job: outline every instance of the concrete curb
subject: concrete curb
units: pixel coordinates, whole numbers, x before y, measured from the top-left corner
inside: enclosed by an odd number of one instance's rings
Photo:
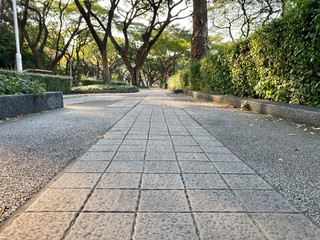
[[[262,114],[270,115],[294,122],[313,126],[320,127],[320,108],[307,106],[298,105],[294,105],[282,103],[263,100],[244,98],[222,95],[212,95],[204,93],[194,91],[186,90],[182,90],[181,92],[194,98],[200,98],[208,100],[217,103],[230,105],[235,107],[240,108],[242,103],[246,102],[250,105],[251,111],[256,112]]]
[[[17,95],[8,95],[0,96],[0,119],[15,117],[19,115],[23,115],[28,114],[40,112],[45,110],[49,110],[63,107],[63,94],[60,92],[48,92],[43,96],[38,96],[29,94]]]

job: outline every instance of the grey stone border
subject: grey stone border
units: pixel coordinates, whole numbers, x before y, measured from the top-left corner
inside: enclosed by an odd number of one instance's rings
[[[193,91],[183,89],[181,92],[194,98],[200,98],[208,100],[217,103],[229,105],[240,108],[242,103],[246,102],[250,105],[251,111],[256,112],[262,114],[271,115],[277,117],[294,122],[304,124],[320,127],[320,108],[315,107],[298,105],[294,105],[264,100],[253,99],[222,95],[214,95]]]
[[[106,93],[134,93],[139,92],[139,89],[124,89],[122,90],[79,90],[71,91],[70,94],[89,94]]]
[[[0,119],[15,117],[19,115],[24,115],[28,114],[41,112],[46,110],[50,110],[63,107],[63,94],[60,92],[48,92],[43,96],[38,96],[29,94],[15,95],[6,95],[0,96]]]

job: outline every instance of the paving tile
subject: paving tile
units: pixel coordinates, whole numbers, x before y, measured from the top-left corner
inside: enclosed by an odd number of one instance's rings
[[[108,168],[106,172],[143,172],[144,162],[145,161],[113,161]]]
[[[147,173],[179,173],[181,172],[178,164],[176,161],[146,161],[145,163],[145,167],[144,172]]]
[[[137,139],[131,140],[127,139],[123,141],[122,145],[144,145],[144,147],[147,143],[147,140],[143,139]]]
[[[177,154],[178,160],[183,161],[210,161],[207,157],[205,153],[180,153],[178,152]]]
[[[225,184],[219,174],[183,174],[183,178],[187,189],[228,189],[227,185]]]
[[[197,147],[198,143],[190,136],[172,136],[172,140],[174,145],[196,145]]]
[[[208,152],[211,152],[211,149],[215,149],[215,147],[224,147],[224,146],[220,141],[214,140],[209,140],[211,141],[201,142],[200,141],[199,145]]]
[[[211,136],[194,136],[195,140],[199,143],[205,143],[213,141],[218,141],[216,138],[210,135]]]
[[[191,215],[190,213],[138,213],[136,223],[135,231],[133,239],[138,240],[142,239],[165,240],[173,240],[171,239],[179,240],[194,239],[198,239]]]
[[[54,240],[62,239],[64,232],[68,227],[75,215],[75,213],[65,212],[53,213],[55,212],[48,212],[44,213],[38,212],[26,212],[28,213],[23,213],[8,226],[0,235],[0,239],[6,240],[13,239],[34,239],[45,240],[50,239]]]
[[[225,147],[215,146],[204,146],[202,147],[205,152],[210,153],[226,153],[230,154],[231,153],[229,149]]]
[[[148,135],[149,131],[150,130],[143,130],[145,131],[141,130],[135,130],[137,131],[132,130],[127,134],[134,135],[140,135],[145,136],[143,135]]]
[[[91,147],[88,151],[91,152],[114,152],[119,148],[119,144],[115,145],[106,145],[98,144],[100,145],[95,145]]]
[[[250,212],[297,212],[297,210],[285,199],[279,194],[275,191],[271,190],[234,190],[235,193],[240,200],[248,210]]]
[[[147,151],[146,156],[146,160],[156,161],[157,160],[175,161],[176,161],[176,156],[174,152],[164,152],[158,153],[160,152]]]
[[[114,157],[113,161],[143,161],[144,159],[145,152],[117,152],[115,156]]]
[[[211,161],[216,161],[233,162],[240,162],[242,161],[233,154],[217,153],[207,153],[207,154]]]
[[[114,139],[115,140],[109,139],[101,139],[95,143],[97,144],[95,145],[117,145],[121,144],[123,140],[121,139],[116,139],[118,140]]]
[[[110,162],[111,161],[76,161],[71,167],[67,169],[67,172],[91,172],[95,173],[104,172]]]
[[[143,135],[136,135],[128,134],[125,139],[132,140],[136,140],[134,139],[140,140],[144,140],[148,139],[148,135],[147,134]]]
[[[142,190],[141,193],[139,211],[146,212],[190,212],[186,196],[184,190]]]
[[[181,161],[179,162],[181,169],[182,173],[217,173],[217,171],[211,162],[190,161]]]
[[[230,212],[237,211],[245,211],[242,207],[240,202],[234,196],[231,191],[227,190],[187,190],[188,195],[190,200],[193,211],[201,211],[205,212],[210,211]]]
[[[258,228],[254,224],[252,220],[244,213],[195,213],[195,217],[199,230],[201,239],[218,239],[223,240],[227,239],[252,240],[265,239],[261,234]]]
[[[37,212],[46,211],[56,212],[57,211],[78,211],[84,203],[91,189],[48,189],[38,197],[35,201],[26,211],[33,211]]]
[[[72,189],[81,188],[93,188],[96,184],[101,175],[101,173],[65,173],[50,186],[50,188],[74,188]]]
[[[141,189],[184,189],[184,187],[180,174],[144,174],[143,176]]]
[[[266,236],[270,239],[283,239],[290,240],[295,239],[308,240],[312,240],[319,239],[320,233],[320,229],[316,226],[302,214],[291,214],[269,213],[261,213],[257,214],[252,214],[253,218],[258,224],[261,229],[265,232]]]
[[[87,160],[100,161],[104,161],[111,160],[115,153],[116,152],[86,152],[80,159],[80,160],[89,161]]]
[[[80,214],[75,223],[72,227],[69,233],[66,238],[70,240],[77,239],[95,239],[116,240],[120,240],[131,239],[131,233],[133,225],[134,219],[134,214],[130,213],[80,213]]]
[[[84,207],[83,211],[88,211],[99,212],[103,211],[130,212],[135,212],[137,205],[139,190],[127,190],[111,189],[113,190],[107,189],[96,189],[93,193]]]
[[[273,189],[269,184],[265,182],[262,178],[255,174],[248,174],[250,175],[244,174],[222,174],[223,177],[232,189]]]
[[[174,152],[173,146],[167,145],[148,145],[147,150],[149,152],[158,152],[160,154],[163,152]]]
[[[176,146],[175,147],[175,151],[178,153],[200,153],[204,152],[202,150],[199,146],[184,146],[178,145]]]
[[[119,149],[117,150],[120,152],[142,152],[146,150],[146,146],[144,145],[121,145]]]
[[[103,136],[105,138],[103,139],[118,140],[123,140],[126,135],[126,132],[120,133],[109,132],[107,133]]]
[[[170,138],[166,140],[159,140],[161,139],[155,140],[149,140],[148,143],[148,147],[153,146],[172,146],[172,143]]]
[[[149,137],[150,140],[171,140],[171,137],[168,135],[164,135],[150,134]]]
[[[141,177],[141,173],[105,173],[100,180],[97,185],[97,188],[127,188],[134,189],[139,188],[140,179]]]
[[[190,136],[190,133],[187,131],[178,131],[172,130],[171,132],[170,130],[170,135],[175,136]]]
[[[217,168],[220,173],[254,173],[254,171],[245,164],[241,162],[213,162],[214,166]]]

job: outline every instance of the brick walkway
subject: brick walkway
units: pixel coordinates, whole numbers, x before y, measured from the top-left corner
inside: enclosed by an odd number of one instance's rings
[[[196,122],[181,107],[166,105],[168,96],[163,93],[151,93],[118,122],[113,128],[59,178],[48,186],[38,198],[9,225],[0,233],[0,239],[151,239],[309,239],[319,239],[320,230],[262,179]],[[123,102],[112,107],[120,107],[124,105],[134,106],[132,102]]]

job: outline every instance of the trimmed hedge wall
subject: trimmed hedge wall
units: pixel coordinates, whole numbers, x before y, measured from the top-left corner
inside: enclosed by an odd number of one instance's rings
[[[29,81],[38,82],[44,84],[47,92],[55,92],[59,91],[65,93],[63,94],[70,93],[71,91],[71,77],[52,75],[48,75],[32,73],[24,73],[20,74],[14,71],[2,70],[0,68],[0,73],[1,75],[12,76],[16,78],[20,76],[22,76],[23,79],[27,79]]]
[[[308,0],[304,1],[299,1],[294,8],[287,12],[283,18],[277,19],[262,27],[248,38],[231,43],[215,46],[213,52],[209,54],[199,62],[194,62],[187,68],[179,73],[179,81],[176,76],[169,80],[168,86],[171,88],[178,88],[181,84],[187,89],[210,93],[228,94],[243,97],[251,97],[298,104],[320,106],[320,2],[317,0]]]

